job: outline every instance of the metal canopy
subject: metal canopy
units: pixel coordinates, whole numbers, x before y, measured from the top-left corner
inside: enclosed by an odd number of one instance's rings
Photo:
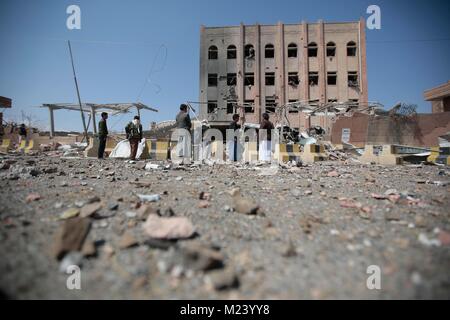
[[[140,116],[140,110],[147,110],[149,111],[158,112],[158,110],[143,104],[143,103],[138,102],[136,103],[110,103],[106,104],[86,103],[81,104],[83,112],[89,112],[92,118],[93,128],[94,133],[97,133],[96,123],[95,118],[95,114],[109,111],[110,115],[114,115],[122,113],[128,113],[131,108],[136,108]],[[80,104],[62,103],[49,103],[47,104],[42,104],[41,108],[48,108],[50,113],[50,136],[53,137],[54,135],[54,119],[53,110],[65,110],[80,111]]]

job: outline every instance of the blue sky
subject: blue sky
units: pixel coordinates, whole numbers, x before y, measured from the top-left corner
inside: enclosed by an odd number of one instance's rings
[[[43,103],[58,102],[77,102],[66,40],[71,40],[74,54],[82,101],[98,103],[107,102],[136,102],[153,63],[153,73],[140,98],[142,102],[160,109],[160,113],[146,112],[142,114],[143,123],[173,119],[181,102],[198,99],[199,30],[201,25],[214,26],[261,23],[272,24],[281,21],[285,23],[297,23],[303,20],[315,22],[319,19],[326,21],[352,21],[367,16],[366,9],[371,3],[381,7],[381,30],[367,30],[367,47],[369,100],[382,102],[387,108],[400,101],[418,104],[420,112],[430,112],[430,103],[423,101],[423,91],[450,80],[450,1],[408,1],[400,0],[380,1],[351,0],[333,1],[317,0],[313,1],[289,0],[268,1],[264,0],[228,1],[204,0],[83,0],[35,0],[0,0],[0,95],[13,98],[13,108],[5,111],[5,117],[20,120],[22,110],[34,116],[45,127],[48,121],[48,111],[34,107]],[[57,129],[82,130],[79,113],[71,111],[58,111],[55,116]],[[81,30],[67,30],[66,25],[66,9],[71,3],[81,7]],[[132,115],[111,117],[109,124],[115,130],[121,130]]]

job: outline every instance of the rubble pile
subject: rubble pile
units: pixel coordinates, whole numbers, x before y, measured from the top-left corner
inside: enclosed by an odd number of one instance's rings
[[[345,157],[347,152],[328,149],[329,154],[335,154],[340,159],[308,164],[293,161],[280,165],[235,163],[227,164],[216,161],[206,161],[183,165],[160,161],[98,160],[67,156],[51,157],[45,152],[78,152],[78,147],[68,147],[31,155],[9,154],[0,157],[0,240],[0,283],[4,295],[19,298],[199,298],[251,299],[288,298],[443,298],[449,296],[447,267],[450,261],[449,183],[450,173],[448,167],[421,165],[387,166],[363,164]],[[383,273],[383,290],[366,290],[366,268],[371,265],[379,265]],[[81,267],[81,290],[66,290],[67,270],[72,264]]]

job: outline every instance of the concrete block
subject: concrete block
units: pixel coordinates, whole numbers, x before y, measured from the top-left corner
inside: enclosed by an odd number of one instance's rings
[[[302,154],[301,155],[301,160],[306,163],[312,163],[320,161],[324,161],[328,159],[328,157],[325,153],[325,150],[324,145],[318,144],[310,144],[304,146],[304,150]]]
[[[300,145],[296,144],[278,144],[275,146],[274,159],[278,160],[278,162],[299,161],[301,158]]]
[[[379,164],[386,165],[399,165],[403,164],[403,158],[397,154],[396,153],[396,149],[394,145],[383,145],[381,154],[379,156]]]

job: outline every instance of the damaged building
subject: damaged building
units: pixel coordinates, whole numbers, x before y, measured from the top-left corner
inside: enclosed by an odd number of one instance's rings
[[[264,112],[273,114],[272,118],[276,116],[275,108],[299,102],[318,106],[336,102],[362,104],[366,104],[368,99],[366,61],[365,21],[326,23],[320,20],[316,23],[284,24],[280,22],[276,25],[246,25],[219,27],[201,27],[200,56],[200,117],[207,120],[214,127],[223,127],[229,123],[233,114],[241,111],[245,116],[246,122],[259,123]],[[317,124],[330,132],[332,120],[327,116],[319,114],[309,118],[304,113],[291,108],[286,115],[291,126],[302,131]]]

